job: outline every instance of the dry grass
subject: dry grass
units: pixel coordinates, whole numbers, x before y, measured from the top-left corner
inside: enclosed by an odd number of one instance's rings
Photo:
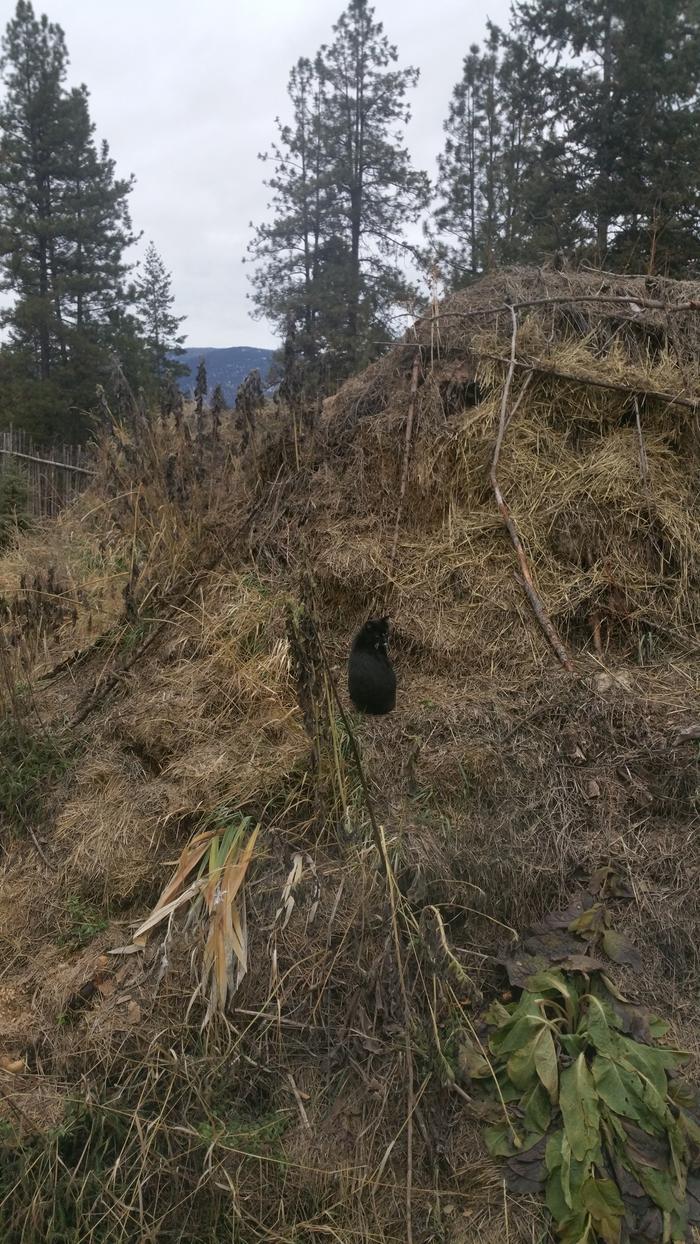
[[[4,826],[0,934],[6,965],[0,1002],[0,1055],[24,1060],[24,1074],[0,1081],[0,1118],[19,1136],[0,1181],[0,1221],[14,1244],[30,1211],[35,1238],[181,1240],[405,1242],[409,1212],[414,1241],[544,1240],[542,1208],[505,1196],[500,1169],[485,1156],[478,1124],[443,1074],[452,1041],[477,1015],[477,995],[503,986],[495,958],[526,925],[560,903],[592,869],[614,862],[637,896],[617,912],[639,942],[645,969],[622,983],[671,1019],[676,1037],[697,1049],[698,745],[674,740],[697,717],[700,513],[700,448],[696,414],[652,396],[640,401],[643,454],[630,395],[534,372],[504,439],[498,475],[544,605],[573,658],[574,674],[561,670],[516,578],[517,563],[488,482],[511,336],[504,295],[514,301],[597,292],[683,302],[699,292],[673,283],[523,271],[504,274],[448,301],[436,322],[417,325],[421,367],[397,555],[391,559],[415,347],[411,338],[341,390],[296,448],[281,410],[259,419],[255,443],[242,448],[239,428],[224,427],[219,437],[134,422],[100,444],[97,486],[50,531],[51,554],[39,564],[38,537],[28,534],[0,565],[7,639],[18,630],[17,604],[32,593],[20,577],[53,567],[71,615],[32,618],[7,657],[32,729],[59,741],[69,767],[45,792],[35,829],[46,863],[15,824]],[[699,317],[618,305],[547,306],[518,311],[518,359],[643,392],[698,398]],[[143,954],[100,957],[132,941],[192,839],[224,813],[262,827],[246,876],[248,969],[225,1015],[200,1034],[205,1007],[189,1003],[202,972],[206,924],[154,929]],[[354,627],[385,604],[393,616],[398,710],[382,723],[341,718],[329,678],[344,698],[344,660]],[[290,650],[288,603],[300,601],[302,571],[310,571],[321,654],[310,631]],[[438,911],[466,982],[460,994],[424,930],[428,908]],[[108,922],[86,946],[65,943],[66,914],[81,903]],[[64,1107],[63,1125],[46,1133],[35,1124],[47,1096]],[[347,725],[358,740],[374,825],[358,774]],[[516,369],[510,403],[519,397],[527,370]],[[74,997],[90,981],[94,991],[78,1007]],[[77,648],[83,655],[43,682]]]

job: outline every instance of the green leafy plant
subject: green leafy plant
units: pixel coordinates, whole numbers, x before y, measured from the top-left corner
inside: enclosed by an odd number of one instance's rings
[[[217,1145],[253,1155],[275,1152],[281,1158],[282,1152],[279,1142],[290,1126],[290,1112],[282,1110],[250,1119],[232,1113],[226,1120],[217,1119],[204,1121],[197,1125],[197,1133],[207,1145]]]
[[[93,905],[76,895],[69,895],[66,900],[66,907],[64,926],[58,940],[60,944],[76,949],[82,948],[107,927],[108,921],[100,910]]]
[[[11,541],[15,533],[26,529],[30,522],[28,509],[29,495],[26,475],[18,466],[5,464],[0,471],[0,550],[4,549]]]
[[[604,972],[604,965],[587,953],[579,953],[571,946],[571,936],[582,937],[619,959],[636,952],[626,938],[610,929],[609,917],[601,903],[593,904],[570,919],[564,930],[565,945],[557,944],[556,927],[544,931],[562,962],[529,975],[518,999],[506,1005],[496,1001],[485,1014],[490,1059],[470,1072],[490,1099],[500,1107],[503,1120],[486,1128],[486,1141],[491,1154],[505,1159],[507,1181],[513,1190],[543,1194],[563,1244],[619,1244],[623,1241],[682,1241],[689,1223],[700,1221],[697,1172],[700,1155],[700,1119],[695,1091],[676,1077],[686,1054],[660,1044],[668,1025],[627,1002]]]
[[[21,719],[11,713],[0,720],[0,820],[19,827],[35,818],[47,785],[61,775],[67,767],[68,759],[51,736],[43,732],[32,733]]]

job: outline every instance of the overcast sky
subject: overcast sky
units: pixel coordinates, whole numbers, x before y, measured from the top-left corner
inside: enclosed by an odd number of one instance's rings
[[[258,152],[266,149],[274,135],[274,118],[287,115],[286,85],[289,71],[299,56],[313,56],[343,9],[343,0],[43,0],[34,0],[34,7],[64,28],[70,59],[68,85],[85,82],[91,94],[91,112],[99,137],[108,141],[120,175],[136,174],[131,206],[134,227],[144,233],[142,248],[152,238],[173,278],[177,312],[188,315],[183,327],[190,346],[274,345],[269,325],[249,317],[247,269],[240,263],[250,236],[249,222],[264,219],[267,199]],[[419,66],[422,78],[412,96],[408,142],[415,164],[433,174],[449,100],[469,44],[482,38],[487,17],[504,25],[511,5],[507,0],[376,0],[376,15],[399,52],[400,64]],[[0,0],[0,18],[3,28],[15,10],[14,0]]]

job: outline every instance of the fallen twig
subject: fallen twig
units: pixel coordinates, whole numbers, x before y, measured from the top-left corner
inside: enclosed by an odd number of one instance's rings
[[[516,363],[517,319],[514,307],[509,307],[512,320],[511,348],[509,368],[503,390],[499,426],[490,472],[490,479],[497,505],[517,555],[520,566],[523,586],[539,624],[563,667],[569,672],[573,672],[573,666],[565,647],[546,612],[542,601],[534,586],[524,549],[517,528],[500,489],[497,472],[501,449],[506,429],[509,421],[508,404]]]

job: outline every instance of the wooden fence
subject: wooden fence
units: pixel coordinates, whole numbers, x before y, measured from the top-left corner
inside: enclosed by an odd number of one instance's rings
[[[28,506],[31,516],[39,518],[53,517],[86,486],[93,474],[87,463],[87,456],[83,447],[76,445],[53,446],[47,450],[39,446],[22,430],[11,428],[6,430],[0,430],[0,474],[10,466],[19,467],[27,480],[29,497]]]

